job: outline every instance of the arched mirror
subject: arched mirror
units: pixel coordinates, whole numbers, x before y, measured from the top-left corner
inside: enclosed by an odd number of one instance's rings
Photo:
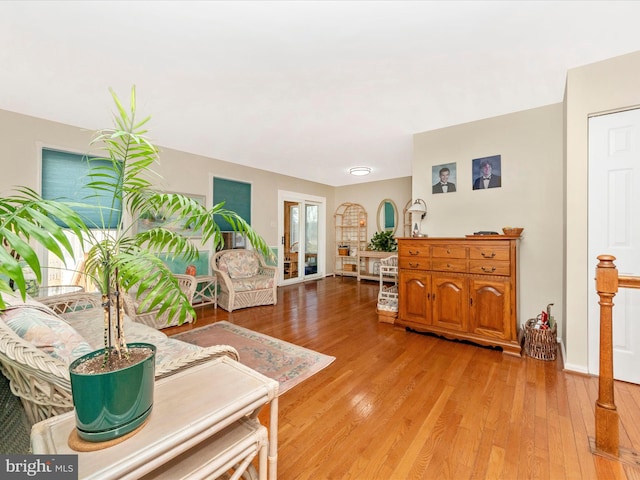
[[[398,223],[398,210],[393,200],[389,199],[383,199],[380,204],[377,213],[377,227],[378,231],[392,231],[395,235]]]

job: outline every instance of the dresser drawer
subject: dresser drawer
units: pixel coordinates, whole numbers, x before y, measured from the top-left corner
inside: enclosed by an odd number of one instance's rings
[[[415,270],[429,270],[431,265],[430,259],[423,257],[399,257],[398,262],[400,269]]]
[[[510,275],[510,261],[488,260],[471,260],[470,265],[469,272],[472,274],[484,274],[506,276]]]
[[[434,245],[432,248],[432,258],[442,258],[465,259],[467,256],[467,247],[461,246]]]
[[[429,258],[430,254],[430,247],[423,242],[417,241],[404,241],[399,244],[399,250],[398,252],[400,257],[404,256],[409,257],[416,257]]]
[[[432,270],[437,271],[467,273],[467,261],[464,259],[438,259],[434,258],[432,261]]]
[[[469,246],[470,258],[472,260],[476,259],[480,260],[481,259],[493,260],[508,261],[510,260],[510,251],[508,247],[504,246]]]

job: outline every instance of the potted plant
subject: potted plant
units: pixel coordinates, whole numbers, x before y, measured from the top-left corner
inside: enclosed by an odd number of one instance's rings
[[[69,367],[79,436],[84,440],[103,441],[122,436],[140,426],[150,413],[153,401],[154,363],[155,346],[146,344],[127,345],[124,328],[123,295],[135,288],[137,297],[142,299],[141,308],[159,308],[159,314],[168,312],[170,320],[177,317],[181,323],[188,314],[195,316],[193,307],[169,269],[158,254],[181,257],[188,261],[197,259],[197,247],[171,223],[161,223],[139,232],[133,232],[138,219],[157,218],[160,211],[163,218],[202,231],[202,243],[212,240],[215,249],[222,245],[223,239],[215,218],[221,215],[237,232],[242,232],[259,252],[266,256],[272,255],[267,243],[236,213],[225,209],[222,203],[207,209],[198,202],[184,195],[156,190],[151,178],[159,178],[153,167],[158,161],[158,149],[146,138],[148,117],[142,120],[136,118],[135,86],[131,92],[129,111],[124,107],[115,93],[111,91],[117,110],[114,128],[98,131],[90,144],[101,154],[90,170],[88,187],[108,201],[99,210],[104,225],[86,225],[63,203],[49,202],[50,208],[59,207],[76,234],[92,245],[87,254],[85,273],[100,290],[104,312],[104,348],[77,360]],[[54,238],[40,238],[43,245],[61,256],[60,243],[68,250],[63,233],[53,228]],[[19,240],[17,252],[30,258],[29,265],[37,272],[41,272],[36,257]],[[9,264],[17,279],[16,285],[24,295],[24,278]],[[117,219],[115,230],[104,227],[111,224],[109,217],[120,214],[119,203],[124,217]],[[19,223],[17,231],[24,235],[36,228]],[[124,376],[122,384],[110,378],[114,376]],[[7,238],[13,249],[15,239],[15,235]],[[37,203],[37,196],[30,191]]]
[[[393,232],[389,231],[382,231],[380,232],[376,232],[372,237],[368,246],[369,249],[375,251],[388,252],[392,252],[397,251],[397,242],[394,237]]]

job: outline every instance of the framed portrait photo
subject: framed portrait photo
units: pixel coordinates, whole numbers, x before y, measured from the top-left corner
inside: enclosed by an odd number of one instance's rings
[[[137,224],[137,232],[144,232],[161,226],[168,229],[179,233],[184,236],[197,238],[202,236],[202,230],[195,230],[185,223],[184,219],[180,220],[174,216],[169,216],[164,212],[160,211],[153,214],[149,213],[144,216],[139,218]],[[198,195],[182,193],[181,194],[194,200],[204,206],[205,204],[205,195]]]
[[[473,190],[479,190],[491,188],[500,188],[502,183],[501,176],[501,155],[495,155],[474,159],[472,161],[472,171],[473,175],[472,180],[472,186]]]
[[[457,175],[456,162],[432,166],[432,193],[435,194],[456,192]]]

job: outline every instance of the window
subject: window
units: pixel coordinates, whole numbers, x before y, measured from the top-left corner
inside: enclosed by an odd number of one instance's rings
[[[52,200],[58,200],[82,203],[91,206],[85,207],[75,207],[76,212],[82,215],[87,225],[97,228],[117,228],[122,213],[120,200],[112,206],[113,196],[110,192],[96,192],[86,187],[90,181],[89,172],[90,168],[96,164],[110,165],[110,161],[97,159],[78,154],[43,148],[42,153],[42,198]]]
[[[42,197],[46,199],[76,202],[96,206],[110,207],[103,210],[98,208],[86,207],[75,207],[76,212],[82,215],[88,225],[94,225],[97,230],[94,235],[97,241],[103,240],[110,230],[116,228],[121,218],[122,212],[120,201],[111,208],[113,196],[106,192],[99,194],[87,188],[87,184],[92,180],[89,176],[90,163],[98,162],[106,165],[110,163],[106,160],[90,159],[83,155],[45,148],[42,148]],[[43,274],[45,285],[59,285],[80,284],[87,290],[92,290],[91,285],[81,273],[84,263],[84,254],[80,247],[80,243],[73,233],[69,231],[67,235],[73,246],[74,254],[72,259],[65,251],[65,263],[61,262],[55,255],[50,255],[45,251],[44,263],[46,270]]]
[[[214,177],[213,182],[213,205],[217,205],[218,203],[225,202],[224,208],[236,213],[251,226],[251,184],[237,181]],[[232,231],[231,225],[221,217],[217,217],[215,220],[221,231]]]

